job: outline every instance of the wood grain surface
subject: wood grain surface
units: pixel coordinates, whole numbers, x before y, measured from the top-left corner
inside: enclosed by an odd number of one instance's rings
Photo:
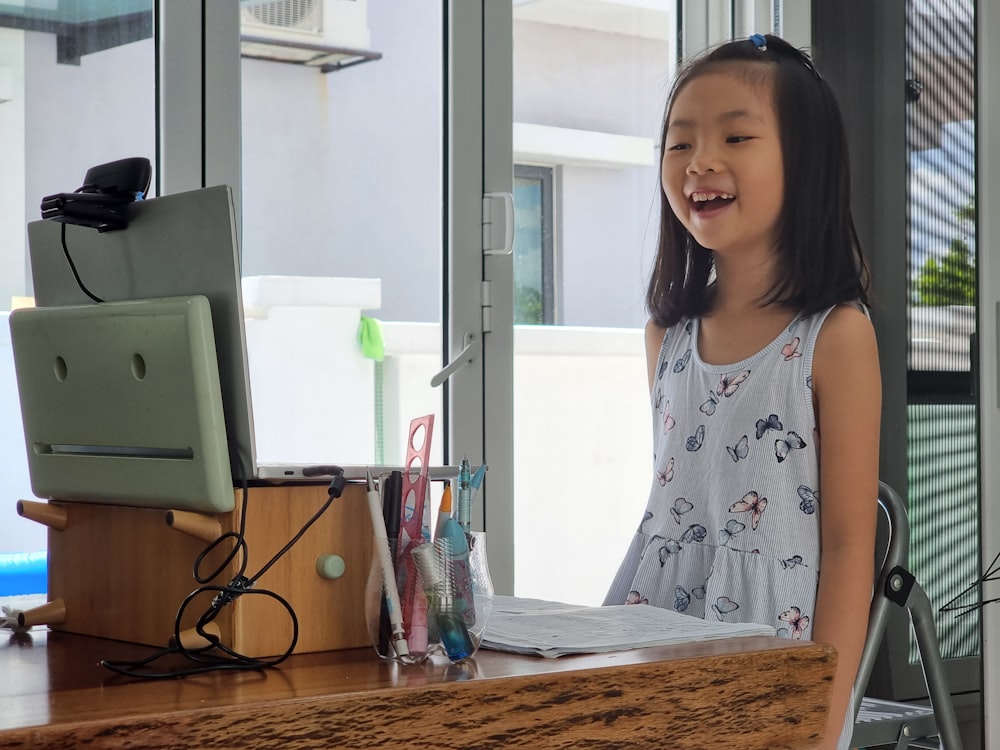
[[[112,675],[97,664],[101,658],[128,659],[148,655],[148,648],[89,637],[38,630],[0,642],[0,748],[422,748],[676,748],[739,748],[743,750],[809,747],[821,739],[836,656],[831,646],[766,638],[742,638],[706,643],[552,659],[480,651],[471,662],[455,665],[436,657],[422,665],[404,666],[379,660],[371,648],[295,655],[278,668],[260,672],[229,672],[158,681],[139,681]]]

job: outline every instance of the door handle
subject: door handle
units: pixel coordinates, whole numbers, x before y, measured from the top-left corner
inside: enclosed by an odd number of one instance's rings
[[[453,374],[463,367],[472,362],[480,352],[482,348],[481,340],[474,335],[471,331],[467,331],[464,336],[463,341],[464,347],[458,355],[441,370],[433,376],[430,382],[431,387],[435,387],[439,386],[447,380]]]

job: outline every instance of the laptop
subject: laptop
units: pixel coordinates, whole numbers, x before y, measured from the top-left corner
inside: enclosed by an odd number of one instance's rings
[[[75,306],[93,304],[77,281],[65,254],[69,252],[82,282],[93,294],[108,302],[203,295],[210,303],[226,432],[239,461],[232,461],[232,480],[235,487],[244,482],[320,482],[333,467],[314,463],[257,464],[244,317],[236,215],[230,187],[222,185],[184,192],[130,204],[130,222],[127,229],[100,233],[90,228],[41,220],[28,223],[29,258],[37,307]],[[348,479],[363,479],[368,466],[340,466]],[[455,477],[457,467],[428,467],[431,478]],[[66,252],[60,235],[65,225]],[[379,467],[380,472],[399,467]]]

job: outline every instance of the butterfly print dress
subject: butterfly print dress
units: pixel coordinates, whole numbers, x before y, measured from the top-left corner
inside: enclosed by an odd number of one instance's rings
[[[647,603],[700,617],[772,625],[781,637],[810,639],[818,584],[820,499],[818,491],[818,435],[811,390],[811,368],[816,339],[829,310],[810,316],[798,316],[770,345],[745,361],[723,366],[704,364],[697,351],[699,320],[683,320],[667,331],[659,356],[651,397],[655,452],[649,500],[643,518],[608,593],[605,604]]]

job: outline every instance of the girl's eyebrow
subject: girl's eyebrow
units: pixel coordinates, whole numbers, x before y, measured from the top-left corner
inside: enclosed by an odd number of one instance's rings
[[[733,110],[717,115],[716,120],[720,123],[727,123],[741,119],[750,119],[758,122],[762,122],[760,117],[746,110]],[[670,121],[668,125],[667,131],[678,129],[693,129],[696,125],[695,121],[684,119]]]

